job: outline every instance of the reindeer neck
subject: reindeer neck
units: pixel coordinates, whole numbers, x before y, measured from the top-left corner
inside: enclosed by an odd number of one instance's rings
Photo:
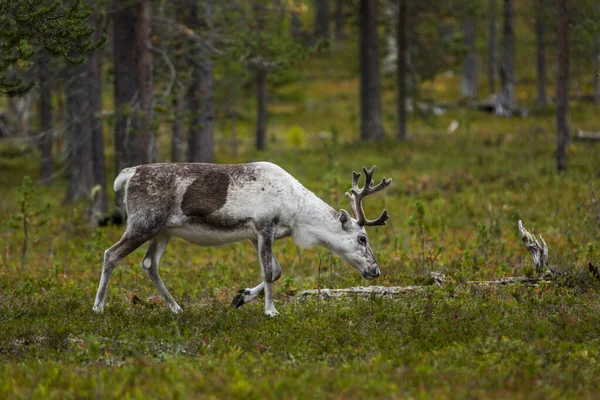
[[[301,247],[311,247],[315,245],[321,245],[328,248],[334,239],[336,231],[340,223],[338,220],[338,212],[310,191],[305,189],[300,201],[299,211],[296,217],[296,223],[293,230],[292,239]]]

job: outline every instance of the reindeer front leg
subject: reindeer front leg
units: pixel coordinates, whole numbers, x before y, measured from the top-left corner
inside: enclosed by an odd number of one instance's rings
[[[265,314],[272,317],[278,314],[273,304],[272,293],[272,283],[274,282],[273,253],[272,253],[274,238],[274,229],[273,225],[268,225],[260,231],[258,238],[258,253],[261,266],[264,285],[265,297]]]
[[[232,301],[231,306],[238,308],[256,299],[264,290],[265,282],[263,281],[258,285],[252,288],[247,288],[239,290],[237,294]],[[273,282],[277,281],[281,277],[282,268],[277,260],[273,254],[272,258],[273,274]],[[254,241],[252,242],[258,253],[258,243]]]

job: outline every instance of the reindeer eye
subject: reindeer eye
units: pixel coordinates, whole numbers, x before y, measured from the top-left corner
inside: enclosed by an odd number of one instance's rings
[[[364,245],[365,244],[367,243],[367,237],[363,235],[360,235],[358,238],[359,243]]]

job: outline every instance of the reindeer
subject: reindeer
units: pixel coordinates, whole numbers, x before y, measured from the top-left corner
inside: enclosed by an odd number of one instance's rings
[[[367,171],[364,167],[365,185],[361,190],[358,185],[361,174],[353,172],[351,193],[346,193],[355,219],[345,210],[336,211],[307,189],[279,166],[266,162],[235,165],[223,165],[198,163],[180,164],[148,164],[124,169],[115,179],[114,191],[125,189],[125,200],[128,217],[126,231],[120,240],[105,252],[102,272],[93,310],[99,313],[103,312],[108,282],[116,264],[122,259],[146,242],[150,244],[140,264],[167,303],[170,310],[175,313],[182,311],[161,280],[158,268],[160,259],[171,237],[175,236],[201,246],[216,246],[249,239],[258,253],[263,281],[257,286],[240,290],[232,302],[232,306],[239,307],[255,299],[264,290],[265,314],[272,317],[278,314],[273,304],[272,285],[281,275],[282,268],[273,254],[274,240],[290,236],[297,245],[304,248],[320,245],[333,252],[357,269],[365,279],[372,280],[380,275],[380,270],[369,244],[364,227],[384,225],[389,217],[385,209],[376,220],[367,220],[361,203],[364,198],[387,187],[393,180],[384,178],[375,186],[372,177],[376,166]]]

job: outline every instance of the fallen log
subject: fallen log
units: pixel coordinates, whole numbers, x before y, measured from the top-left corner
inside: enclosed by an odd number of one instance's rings
[[[387,287],[383,286],[353,287],[341,289],[315,289],[300,291],[294,297],[294,301],[301,301],[309,297],[317,296],[323,299],[334,299],[348,297],[357,297],[368,298],[373,296],[384,298],[391,298],[413,293],[420,293],[440,287],[437,285],[428,285],[422,286],[414,285],[416,286]],[[542,283],[549,283],[553,281],[539,277],[524,277],[507,277],[486,281],[470,281],[466,282],[466,286],[475,286],[482,287],[499,285],[502,286],[518,284],[535,287]]]
[[[294,297],[294,301],[301,301],[307,298],[316,296],[320,299],[335,299],[347,297],[359,297],[366,298],[374,296],[385,298],[391,298],[413,293],[421,293],[445,285],[447,281],[445,274],[437,272],[431,272],[430,274],[432,281],[431,285],[398,286],[390,287],[380,286],[354,287],[339,289],[318,289],[304,290],[297,293]],[[539,240],[525,229],[520,219],[518,225],[519,231],[521,232],[523,243],[532,256],[538,277],[529,277],[525,276],[517,277],[505,277],[493,280],[483,281],[467,281],[466,286],[477,286],[481,287],[498,285],[502,286],[518,284],[533,286],[537,286],[542,283],[551,283],[553,275],[548,265],[549,255],[547,244],[540,234]],[[590,272],[593,268],[597,271],[590,263]]]
[[[495,93],[497,94],[492,94],[478,103],[474,104],[474,107],[478,110],[497,115],[497,116],[510,117],[516,116],[525,117],[529,115],[525,109],[513,108],[515,109],[508,108],[504,102],[501,94]]]
[[[595,142],[600,141],[600,132],[590,132],[579,130],[573,136],[573,140],[580,141],[588,141]]]
[[[425,291],[429,288],[433,288],[435,286],[415,286],[395,287],[373,286],[364,287],[360,286],[341,289],[321,289],[305,290],[298,293],[294,296],[294,300],[299,301],[307,297],[315,296],[319,296],[324,299],[336,298],[340,298],[348,296],[369,297],[374,296],[387,298],[388,297],[394,297],[405,294]]]

